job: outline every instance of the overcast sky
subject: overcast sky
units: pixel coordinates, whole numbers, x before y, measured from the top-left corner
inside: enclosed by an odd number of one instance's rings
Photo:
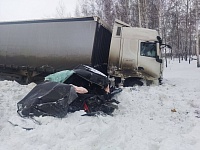
[[[59,8],[59,4],[60,2],[64,4],[65,7],[65,11],[66,17],[70,12],[71,16],[74,16],[75,7],[78,0],[0,0],[0,21],[5,21],[22,20],[39,19],[50,18],[54,18],[58,17],[58,13],[57,13],[56,9]]]

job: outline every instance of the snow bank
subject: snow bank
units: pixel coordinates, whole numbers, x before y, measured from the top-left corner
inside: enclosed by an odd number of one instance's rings
[[[118,94],[115,98],[120,102],[119,109],[114,112],[114,116],[100,116],[96,117],[80,116],[85,113],[81,111],[69,114],[65,118],[61,119],[50,117],[35,117],[36,121],[29,119],[24,119],[19,117],[16,112],[17,109],[16,104],[36,85],[32,83],[28,85],[19,85],[18,83],[10,81],[0,81],[0,149],[5,150],[14,150],[18,149],[23,150],[31,149],[44,150],[52,149],[53,150],[85,150],[83,149],[92,150],[172,150],[176,149],[183,150],[200,150],[200,142],[200,115],[200,69],[196,67],[196,61],[192,61],[190,65],[186,62],[181,62],[180,64],[176,61],[170,61],[168,68],[165,68],[164,77],[164,84],[160,86],[146,86],[140,87],[124,88],[122,93]],[[18,124],[20,126],[13,126],[10,122]],[[33,130],[25,130],[23,127],[31,128]]]

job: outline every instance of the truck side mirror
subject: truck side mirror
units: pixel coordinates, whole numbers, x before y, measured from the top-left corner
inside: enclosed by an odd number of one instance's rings
[[[160,36],[157,36],[157,39],[160,44],[162,44],[162,40]]]
[[[161,56],[160,43],[156,43],[157,53],[156,57],[155,57],[157,62],[162,63],[163,62],[161,58],[160,60]]]
[[[161,57],[160,44],[158,43],[156,43],[156,49],[158,58],[159,57]]]

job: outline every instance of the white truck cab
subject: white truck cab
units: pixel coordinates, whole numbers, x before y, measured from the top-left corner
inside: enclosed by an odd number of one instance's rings
[[[162,79],[163,67],[163,62],[161,58],[161,50],[160,52],[161,39],[158,35],[158,31],[144,28],[140,28],[132,27],[125,23],[119,20],[115,20],[113,28],[112,38],[111,41],[108,65],[108,74],[114,77],[116,81],[121,82],[122,78],[124,81],[124,86],[132,86],[135,84],[144,84],[139,80],[143,79],[147,81],[158,81]]]

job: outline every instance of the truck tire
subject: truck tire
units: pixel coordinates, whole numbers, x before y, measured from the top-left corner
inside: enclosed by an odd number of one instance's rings
[[[158,81],[159,81],[159,85],[160,85],[164,84],[162,82],[162,78],[159,78]]]
[[[125,80],[123,84],[124,87],[129,87],[138,86],[142,86],[143,84],[143,82],[139,79],[141,78],[129,78],[125,79]]]

